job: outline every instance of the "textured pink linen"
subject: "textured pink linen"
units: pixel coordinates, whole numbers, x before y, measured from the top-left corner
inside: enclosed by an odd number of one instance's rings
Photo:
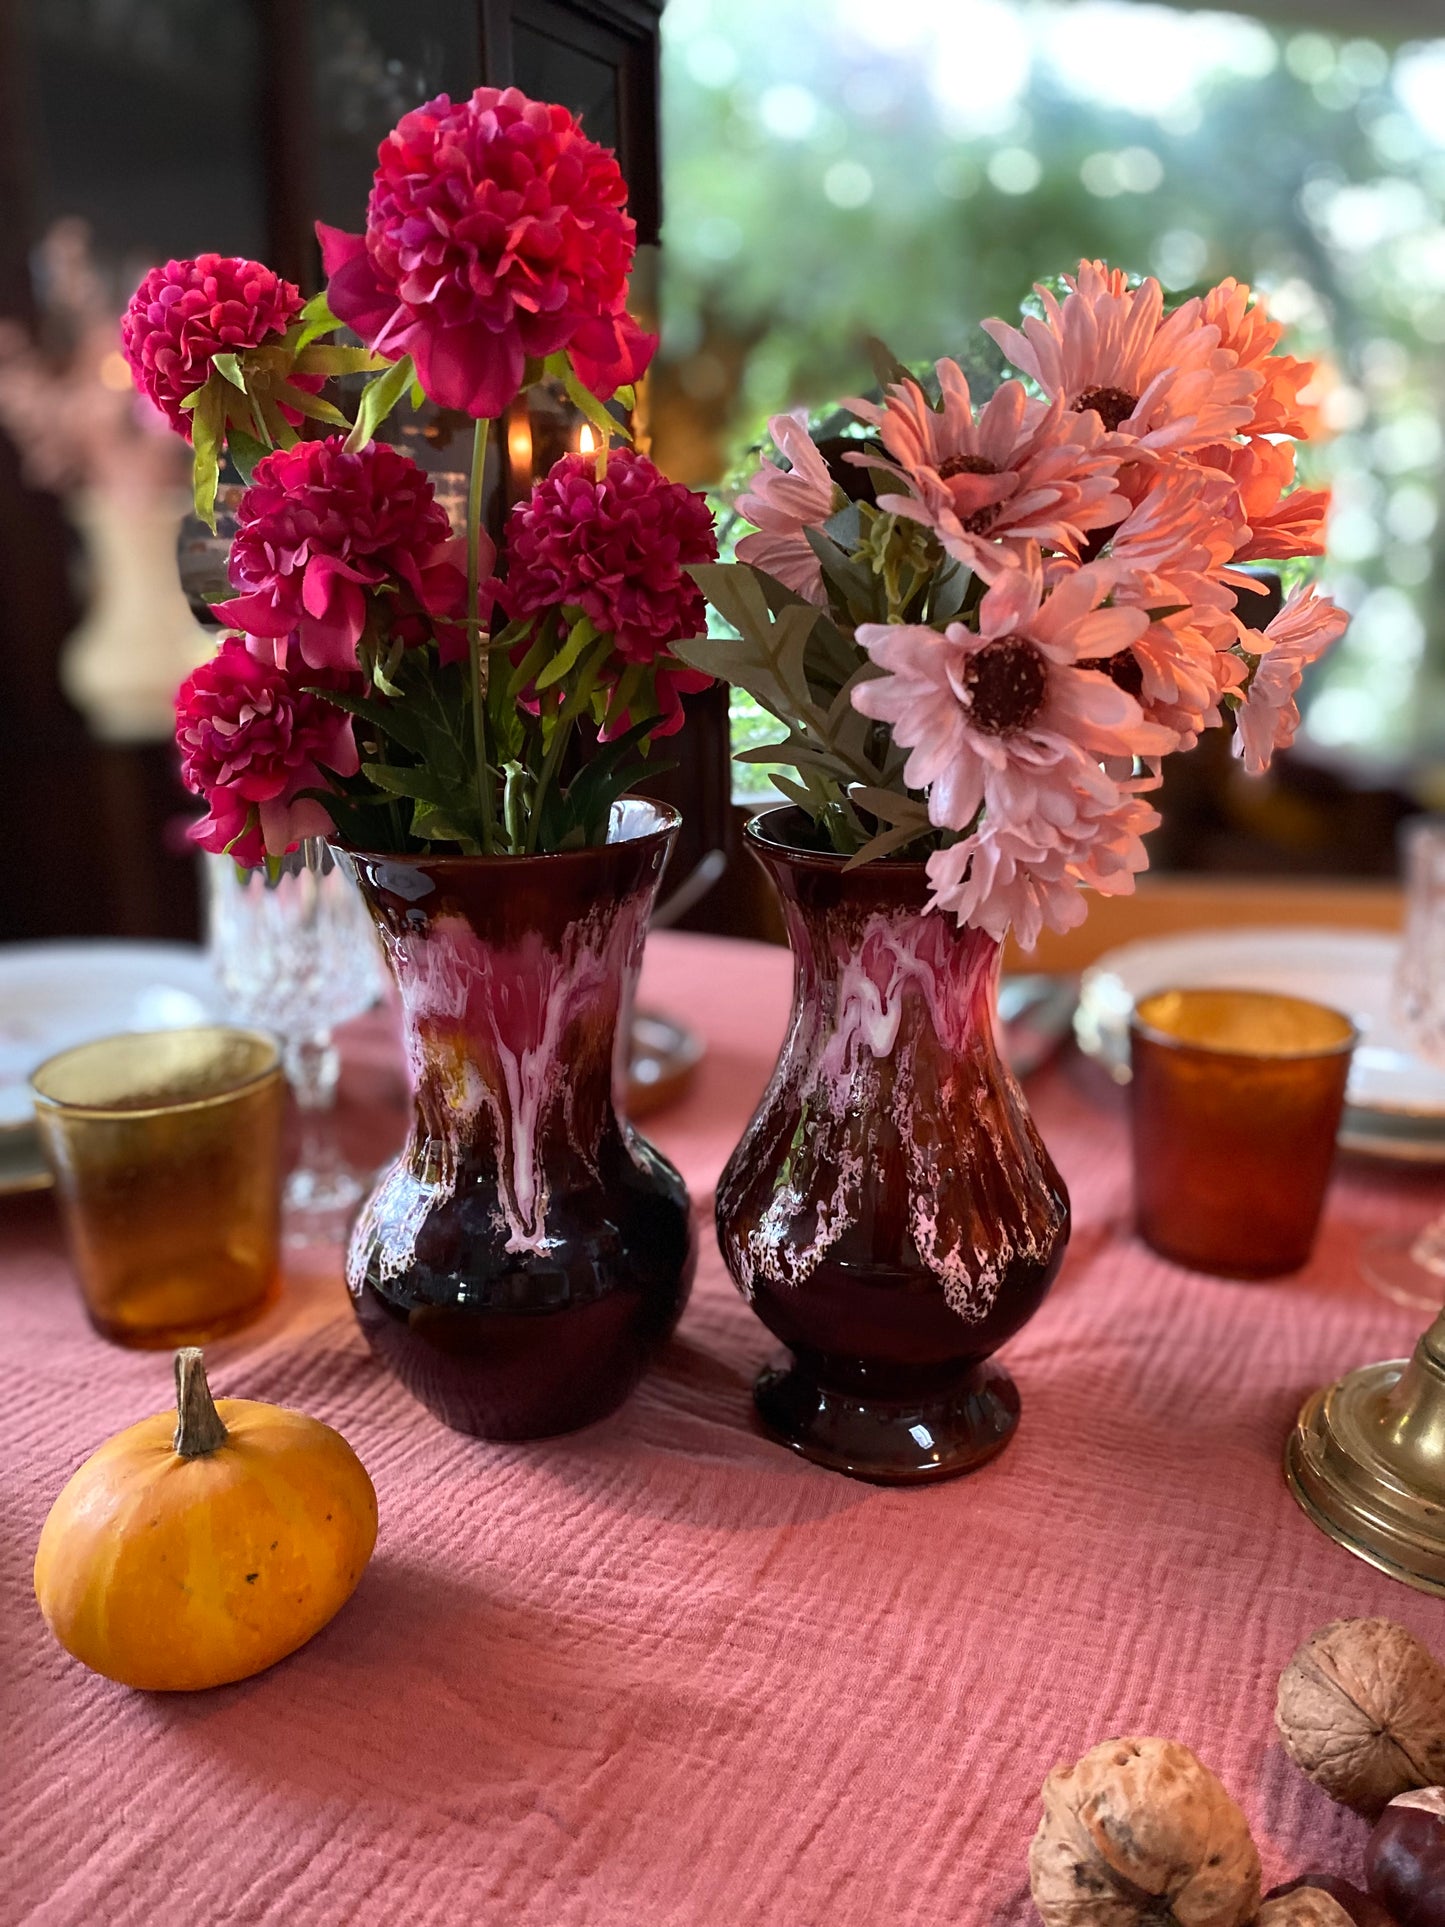
[[[1374,1297],[1356,1276],[1356,1246],[1367,1229],[1416,1223],[1440,1203],[1439,1179],[1342,1171],[1317,1258],[1299,1278],[1267,1287],[1210,1282],[1151,1257],[1128,1236],[1128,1165],[1116,1098],[1076,1063],[1032,1084],[1036,1115],[1074,1194],[1074,1244],[1054,1296],[1005,1354],[1023,1389],[1023,1427],[1005,1457],[979,1475],[928,1492],[873,1489],[814,1469],[760,1438],[749,1425],[749,1381],[771,1344],[727,1281],[710,1239],[678,1340],[622,1413],[575,1437],[530,1446],[490,1446],[448,1433],[369,1360],[331,1260],[296,1280],[267,1324],[209,1354],[217,1390],[298,1405],[342,1428],[373,1473],[382,1512],[377,1554],[352,1603],[308,1648],[255,1681],[195,1697],[138,1696],[86,1673],[52,1643],[32,1602],[30,1562],[47,1505],[77,1462],[109,1433],[167,1403],[168,1361],[108,1348],[85,1328],[45,1200],[14,1203],[0,1218],[1,1742],[0,1919],[54,1927],[194,1927],[194,1923],[498,1923],[513,1927],[1013,1927],[1033,1921],[1024,1861],[1046,1769],[1122,1731],[1178,1736],[1220,1772],[1250,1815],[1270,1883],[1315,1864],[1354,1873],[1364,1830],[1297,1775],[1272,1734],[1274,1682],[1298,1640],[1340,1614],[1389,1613],[1445,1650],[1445,1607],[1382,1578],[1328,1544],[1297,1512],[1278,1470],[1283,1435],[1305,1391],[1351,1364],[1408,1350],[1420,1322]],[[644,997],[704,1028],[712,1050],[691,1097],[654,1126],[703,1200],[769,1070],[788,1002],[785,953],[738,943],[662,935],[649,948]],[[347,1074],[356,1128],[395,1132],[399,1077],[374,1025]]]

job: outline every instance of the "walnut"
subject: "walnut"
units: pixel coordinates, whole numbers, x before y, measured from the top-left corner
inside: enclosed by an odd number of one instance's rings
[[[1042,1788],[1044,1815],[1028,1854],[1032,1894],[1046,1927],[1132,1927],[1145,1921],[1159,1927],[1243,1927],[1254,1920],[1260,1901],[1260,1863],[1244,1817],[1215,1776],[1183,1745],[1154,1738],[1122,1738],[1097,1745],[1073,1767],[1053,1769]]]
[[[1281,1677],[1275,1718],[1286,1749],[1295,1763],[1333,1799],[1373,1818],[1399,1793],[1445,1781],[1445,1670],[1421,1642],[1404,1628],[1383,1619],[1335,1621],[1299,1648]]]
[[[1258,1916],[1257,1927],[1353,1927],[1352,1917],[1338,1901],[1316,1887],[1300,1887],[1287,1895],[1266,1901]]]

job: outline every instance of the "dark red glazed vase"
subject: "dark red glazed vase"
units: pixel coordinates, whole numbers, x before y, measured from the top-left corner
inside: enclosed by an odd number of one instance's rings
[[[682,1177],[619,1114],[618,1054],[657,884],[678,825],[677,812],[637,798],[616,805],[608,845],[543,857],[419,858],[348,852],[400,992],[415,1097],[409,1141],[363,1208],[349,1244],[348,1281],[357,1317],[377,1357],[437,1416],[456,1429],[491,1439],[522,1439],[565,1432],[605,1416],[623,1401],[680,1318],[696,1264],[696,1238]]]
[[[1018,1423],[1019,1393],[992,1353],[1035,1313],[1061,1265],[1069,1230],[1068,1196],[999,1050],[996,1015],[999,945],[987,935],[924,909],[928,891],[922,863],[879,862],[848,872],[841,857],[802,848],[810,825],[800,811],[779,808],[753,819],[745,834],[780,895],[796,966],[790,1028],[769,1087],[719,1182],[716,1220],[723,1254],[740,1290],[792,1357],[760,1375],[754,1397],[765,1428],[791,1448],[826,1466],[881,1483],[926,1482],[967,1472],[1001,1451]]]

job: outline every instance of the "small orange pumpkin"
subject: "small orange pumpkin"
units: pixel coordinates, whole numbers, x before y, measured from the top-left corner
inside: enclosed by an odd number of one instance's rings
[[[273,1404],[244,1400],[212,1401],[200,1351],[189,1347],[176,1353],[177,1414],[148,1418],[113,1437],[79,1468],[54,1503],[39,1539],[34,1578],[39,1607],[61,1645],[94,1671],[128,1686],[151,1690],[195,1690],[246,1679],[300,1647],[328,1622],[351,1595],[375,1545],[378,1506],[369,1476],[346,1440],[321,1422]]]

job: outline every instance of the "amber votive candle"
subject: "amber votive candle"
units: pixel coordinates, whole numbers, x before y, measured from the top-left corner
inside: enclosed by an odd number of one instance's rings
[[[1131,1105],[1137,1229],[1149,1246],[1181,1265],[1226,1277],[1261,1278],[1285,1274],[1305,1265],[1313,1248],[1332,1167],[1356,1029],[1347,1015],[1308,1000],[1269,992],[1210,988],[1162,990],[1138,1002],[1131,1021]]]
[[[44,1063],[31,1077],[39,1130],[55,1178],[60,1214],[87,1314],[97,1331],[117,1344],[141,1348],[200,1344],[240,1328],[264,1312],[280,1286],[281,1151],[285,1085],[276,1045],[262,1034],[221,1025],[113,1036],[67,1050]]]

